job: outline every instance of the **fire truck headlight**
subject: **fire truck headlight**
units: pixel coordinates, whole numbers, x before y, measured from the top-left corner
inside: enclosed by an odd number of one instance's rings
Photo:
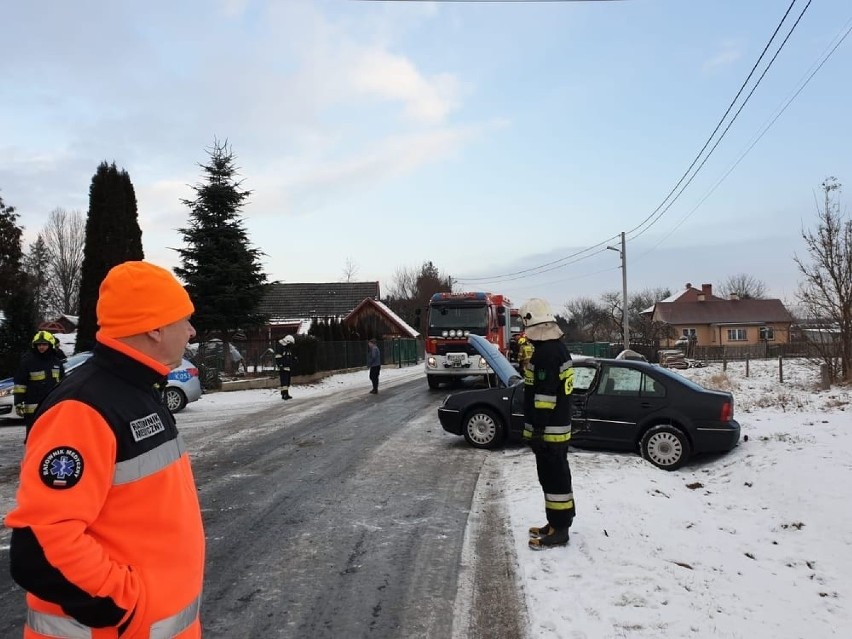
[[[452,338],[456,337],[457,334],[455,329],[451,329],[449,332],[449,336]]]
[[[435,357],[430,355],[427,359],[427,364],[430,368],[434,368],[437,366],[437,362]]]
[[[469,330],[465,330],[464,332],[464,336],[467,337],[469,336],[470,332]]]
[[[443,336],[441,337],[448,337],[449,334],[448,331],[444,330],[441,335]]]
[[[487,368],[487,364],[486,360],[482,357],[481,356],[479,363],[479,367],[483,369],[486,368]]]

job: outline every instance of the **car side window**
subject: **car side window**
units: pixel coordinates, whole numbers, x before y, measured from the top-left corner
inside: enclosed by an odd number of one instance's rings
[[[628,397],[639,396],[642,385],[644,375],[640,371],[626,368],[606,367],[602,372],[602,376],[598,388],[598,394],[606,396]]]
[[[596,368],[588,366],[574,366],[573,392],[578,392],[585,393],[591,386],[597,372]]]
[[[666,397],[666,390],[664,385],[651,377],[647,375],[643,374],[642,387],[641,395],[645,397]]]

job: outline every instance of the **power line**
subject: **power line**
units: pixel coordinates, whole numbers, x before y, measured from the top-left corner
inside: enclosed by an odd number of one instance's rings
[[[703,146],[687,169],[669,193],[652,213],[626,233],[633,233],[651,220],[650,224],[637,234],[629,239],[634,239],[642,234],[657,222],[674,203],[692,181],[712,154],[755,91],[809,7],[812,0],[809,0],[744,101],[719,138],[699,166],[673,199],[670,199],[687,177],[700,159],[740,97],[769,49],[797,1],[792,0],[773,33],[739,90]],[[541,274],[596,255],[606,249],[596,250],[619,236],[615,235],[594,245],[548,263],[513,272],[485,277],[459,278],[460,282],[506,282]]]
[[[722,133],[687,182],[682,186],[677,194],[666,206],[663,210],[658,213],[651,223],[630,239],[633,240],[645,233],[650,228],[668,211],[698,174],[729,130],[758,87],[794,31],[813,0],[809,0],[797,19],[754,85],[749,93],[727,125]]]
[[[760,132],[756,135],[731,166],[708,191],[686,216],[681,219],[672,229],[652,247],[643,253],[635,257],[633,261],[640,259],[651,252],[671,236],[715,191],[734,170],[774,124],[810,82],[810,81],[852,32],[852,17],[850,17],[841,29],[799,82],[800,86],[788,98],[779,109],[775,115],[765,122]],[[832,46],[834,39],[838,41]]]

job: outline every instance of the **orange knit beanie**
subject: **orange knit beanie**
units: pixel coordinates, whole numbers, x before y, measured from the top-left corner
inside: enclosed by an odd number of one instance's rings
[[[128,261],[113,267],[108,273],[100,286],[96,312],[101,335],[117,338],[130,336],[157,329],[191,315],[194,307],[185,289],[169,271],[144,261]]]

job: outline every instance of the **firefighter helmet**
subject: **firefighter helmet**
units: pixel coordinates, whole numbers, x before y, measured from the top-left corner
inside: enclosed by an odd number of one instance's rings
[[[54,336],[49,332],[45,330],[39,330],[34,336],[32,340],[32,345],[45,344],[49,346],[53,346],[56,344],[56,340]]]
[[[294,344],[295,340],[293,336],[291,335],[287,335],[281,340],[280,340],[282,345],[290,345]]]
[[[545,300],[538,298],[532,298],[523,305],[520,310],[522,320],[527,328],[541,324],[556,321],[549,304]]]

